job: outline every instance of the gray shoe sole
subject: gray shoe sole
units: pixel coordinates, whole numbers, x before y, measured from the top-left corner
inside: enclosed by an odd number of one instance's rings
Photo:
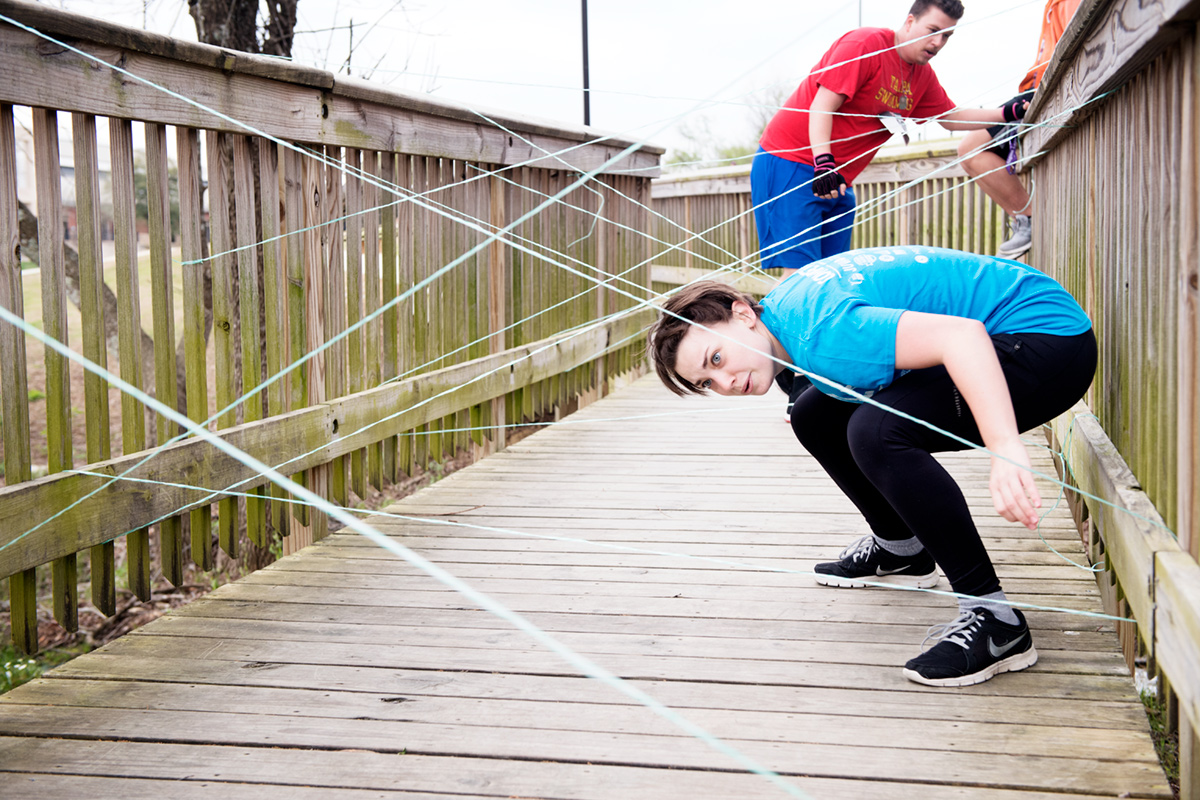
[[[1004,258],[1015,258],[1026,253],[1031,249],[1032,242],[1021,247],[1011,250],[998,249],[997,255]]]

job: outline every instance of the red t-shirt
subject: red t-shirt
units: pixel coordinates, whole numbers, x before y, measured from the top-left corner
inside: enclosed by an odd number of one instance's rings
[[[831,151],[839,167],[838,171],[849,185],[865,167],[876,152],[891,136],[877,117],[890,112],[905,117],[934,117],[955,108],[929,65],[904,63],[895,49],[894,31],[886,28],[860,28],[846,34],[833,45],[767,126],[759,143],[764,150],[785,159],[813,164],[809,140],[809,109],[819,85],[847,97],[833,120]]]

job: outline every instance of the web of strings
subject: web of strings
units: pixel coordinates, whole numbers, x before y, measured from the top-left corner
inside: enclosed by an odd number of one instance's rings
[[[693,242],[705,243],[727,260],[719,260],[701,252],[692,253],[693,259],[707,263],[711,269],[708,277],[756,272],[764,276],[755,257],[740,257],[707,238],[718,229],[737,220],[737,216],[723,220],[707,229],[694,232],[597,178],[601,172],[635,174],[637,170],[623,170],[614,166],[641,147],[640,143],[628,146],[597,169],[583,173],[564,158],[571,150],[593,146],[605,142],[608,137],[594,139],[557,152],[550,152],[540,148],[531,140],[478,112],[474,112],[484,121],[538,150],[540,154],[526,162],[492,170],[471,163],[465,166],[476,174],[468,178],[420,192],[389,182],[370,172],[327,157],[323,154],[273,137],[236,119],[226,119],[253,135],[287,148],[297,149],[303,156],[343,173],[347,180],[356,180],[396,199],[318,223],[317,227],[343,222],[351,217],[389,210],[402,203],[409,203],[425,211],[445,217],[483,237],[479,243],[465,253],[441,266],[421,281],[412,285],[392,299],[297,360],[278,373],[245,392],[232,403],[198,424],[191,422],[106,370],[71,352],[66,346],[51,340],[6,310],[0,309],[0,314],[6,322],[21,328],[29,337],[40,338],[47,347],[53,348],[125,391],[138,397],[141,402],[166,416],[176,415],[174,420],[182,432],[169,441],[160,443],[160,447],[189,436],[204,438],[215,447],[232,447],[207,430],[212,423],[244,402],[259,397],[266,387],[351,334],[374,321],[387,311],[433,283],[485,248],[497,242],[592,283],[591,287],[552,306],[537,310],[505,327],[506,331],[517,327],[563,304],[572,302],[584,295],[602,288],[621,295],[634,302],[631,307],[591,321],[575,329],[562,332],[542,348],[554,347],[573,337],[581,335],[620,316],[658,307],[661,298],[628,276],[669,252],[680,249]],[[71,470],[76,473],[95,475],[106,478],[106,483],[74,502],[79,504],[111,482],[151,483],[192,490],[205,494],[203,498],[191,501],[154,522],[176,515],[180,511],[218,498],[248,494],[240,488],[265,476],[294,494],[284,502],[307,505],[329,514],[357,532],[398,555],[532,636],[586,674],[608,684],[669,720],[715,749],[727,755],[749,771],[761,775],[792,796],[804,797],[808,796],[773,772],[759,765],[727,744],[714,737],[591,661],[563,646],[510,610],[475,590],[419,555],[377,532],[348,511],[298,487],[278,471],[311,453],[304,453],[279,464],[269,466],[255,463],[243,453],[230,453],[255,469],[257,477],[225,487],[202,487],[145,480],[131,474],[153,458],[158,451],[150,451],[143,459],[120,475],[110,476],[83,470]],[[592,217],[591,229],[583,238],[592,237],[599,222],[620,228],[634,235],[648,237],[652,243],[663,247],[647,259],[639,262],[619,273],[611,274],[596,265],[570,255],[567,251],[580,240],[573,242],[563,251],[558,251],[516,233],[519,223],[556,203],[562,204],[569,209]],[[536,201],[535,208],[501,228],[456,209],[436,197],[440,193],[488,178],[498,179],[517,190],[529,193]],[[717,559],[570,537],[555,536],[447,520],[375,511],[371,515],[427,524],[471,528],[511,536],[552,539],[635,552],[707,561],[734,568],[746,568],[750,565],[727,559]],[[655,238],[648,233],[615,220],[602,218],[607,196],[638,206],[651,217],[679,230],[685,239],[671,244]],[[524,166],[534,165],[545,167],[547,159],[555,159],[568,173],[580,175],[570,186],[552,195],[518,183],[505,174]],[[924,178],[906,183],[859,206],[855,220],[859,224],[895,211],[897,207],[887,204]],[[424,364],[414,366],[385,382],[397,381],[434,367],[457,353],[452,351],[437,355]],[[566,196],[578,188],[594,195],[600,207],[595,211],[572,203]],[[515,425],[616,424],[627,421],[632,417],[587,420],[584,424],[569,419],[556,422],[522,422]],[[1058,118],[1069,117],[1077,108],[1064,110],[1053,119],[1012,129],[1005,137],[1014,137],[1038,126],[1054,126]],[[378,425],[423,405],[431,403],[462,387],[454,387],[373,423]],[[810,229],[801,231],[777,247],[795,247],[821,236]],[[1102,498],[1090,496],[1051,475],[1035,472],[1038,476],[1059,486],[1061,491],[1068,488],[1097,502],[1113,505]],[[1122,619],[1106,615],[1070,609],[1049,608],[1014,602],[1013,605],[1111,619]],[[258,248],[274,240],[265,239],[255,243],[211,254],[208,259],[236,254],[247,247]],[[55,519],[50,517],[41,523],[15,537],[0,547],[1,552]],[[741,413],[740,409],[719,406],[699,412],[694,411],[669,413]],[[946,192],[958,191],[983,176],[976,176],[942,190]],[[854,395],[853,390],[817,375],[809,375],[813,379],[826,383]],[[810,571],[766,567],[766,570],[798,575],[812,575]],[[460,350],[491,338],[498,331],[489,331],[474,342],[460,346]],[[647,334],[644,330],[613,346],[636,342]],[[956,597],[955,593],[926,589],[911,590]],[[304,228],[286,232],[281,237],[297,236],[312,228]],[[973,154],[948,162],[942,169],[955,166]],[[4,20],[48,39],[46,35],[10,20]],[[195,100],[179,95],[174,96],[202,108]],[[697,109],[713,103],[712,99],[697,102]],[[412,436],[427,435],[417,430],[402,435]],[[659,130],[676,121],[680,117],[671,117]],[[1041,154],[1028,154],[1019,161],[1027,161]],[[477,426],[458,430],[478,431],[486,429]],[[365,428],[344,434],[348,436],[364,432]],[[497,370],[509,369],[512,362],[499,366]],[[973,443],[965,442],[974,449],[987,450]],[[151,85],[172,95],[169,88]],[[923,202],[927,196],[902,205]],[[755,209],[750,207],[741,214],[753,214]],[[865,402],[879,404],[869,398],[858,397]],[[1076,565],[1082,569],[1095,570],[1092,566]],[[490,372],[472,379],[484,380]],[[1137,515],[1129,510],[1113,506],[1126,513]],[[989,143],[984,147],[991,147],[1004,138]],[[795,369],[794,365],[780,362],[783,366]],[[219,116],[224,116],[210,109],[203,109]],[[1147,520],[1153,524],[1161,526],[1160,522]],[[847,221],[842,230],[853,224]],[[753,569],[765,569],[760,564]],[[726,104],[737,101],[720,101]],[[110,66],[98,60],[102,66]]]

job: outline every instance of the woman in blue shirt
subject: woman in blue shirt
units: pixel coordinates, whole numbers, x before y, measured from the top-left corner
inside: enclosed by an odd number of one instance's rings
[[[759,303],[722,283],[704,282],[687,286],[668,301],[651,337],[654,362],[660,378],[674,393],[765,394],[777,373],[791,366],[814,382],[797,400],[790,419],[795,435],[862,512],[872,532],[844,550],[837,561],[816,565],[817,582],[830,586],[859,587],[888,583],[924,588],[937,584],[940,565],[960,599],[960,617],[937,630],[938,645],[906,663],[904,674],[914,681],[937,686],[965,686],[1032,665],[1037,658],[1023,614],[1009,605],[958,486],[931,454],[968,447],[942,431],[985,446],[993,454],[989,487],[998,514],[1036,529],[1040,501],[1019,432],[1041,425],[1071,407],[1088,390],[1096,367],[1096,345],[1090,321],[1068,292],[1046,275],[1018,262],[938,248],[902,247],[851,251],[809,264],[781,284]],[[930,423],[937,431],[887,409]],[[862,402],[865,396],[888,408]]]

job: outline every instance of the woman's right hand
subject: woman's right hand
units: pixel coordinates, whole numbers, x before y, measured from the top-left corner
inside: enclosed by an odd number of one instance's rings
[[[1031,530],[1036,530],[1039,520],[1038,510],[1041,506],[1041,499],[1034,481],[1031,463],[1025,447],[1018,438],[992,447],[991,470],[989,486],[995,510],[1006,520],[1021,523]]]

